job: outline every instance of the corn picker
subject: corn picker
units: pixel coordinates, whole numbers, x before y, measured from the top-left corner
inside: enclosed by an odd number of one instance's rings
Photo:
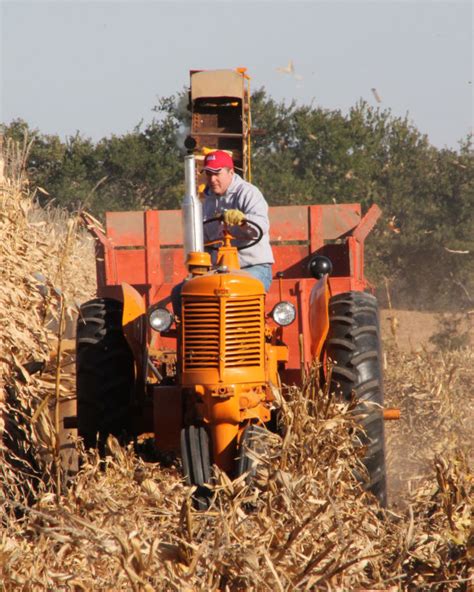
[[[245,450],[255,434],[273,427],[277,404],[274,391],[282,384],[301,384],[303,370],[311,365],[333,363],[332,370],[324,376],[332,393],[346,400],[356,397],[356,411],[364,429],[363,444],[368,477],[367,486],[383,505],[386,501],[383,393],[378,307],[375,297],[366,291],[368,284],[364,276],[364,241],[381,213],[375,205],[363,216],[359,204],[270,207],[270,237],[275,260],[273,285],[266,295],[262,283],[241,269],[228,227],[209,245],[203,244],[203,223],[199,199],[200,177],[194,170],[207,149],[231,150],[237,172],[249,181],[251,174],[250,81],[244,69],[212,71],[192,71],[190,90],[191,130],[186,142],[188,154],[185,158],[186,191],[182,210],[107,212],[105,229],[87,215],[86,222],[96,239],[97,297],[81,306],[77,327],[77,428],[87,447],[102,446],[108,434],[133,438],[152,433],[157,450],[179,452],[186,481],[196,487],[195,499],[198,507],[208,507],[207,484],[211,483],[213,463],[234,478],[252,468]],[[179,317],[172,312],[170,293],[184,277]],[[211,264],[208,248],[218,249],[216,265]]]

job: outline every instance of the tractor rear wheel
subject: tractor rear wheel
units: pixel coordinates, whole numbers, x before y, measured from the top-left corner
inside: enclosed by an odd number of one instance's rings
[[[375,495],[382,506],[386,506],[387,500],[383,406],[383,383],[381,341],[377,299],[370,294],[362,292],[347,292],[332,297],[329,303],[329,311],[330,325],[326,348],[327,358],[334,363],[331,374],[330,391],[348,401],[355,395],[357,403],[353,414],[361,417],[359,423],[362,429],[358,435],[358,439],[365,450],[363,461],[369,476],[364,487]]]
[[[187,484],[196,486],[197,488],[193,496],[193,504],[197,510],[206,510],[210,507],[212,493],[207,485],[211,483],[211,468],[209,436],[204,426],[200,425],[191,425],[184,427],[181,431],[181,452],[183,467],[183,471]]]
[[[133,356],[122,330],[122,321],[123,303],[112,299],[98,298],[81,305],[77,327],[76,346],[77,423],[78,433],[83,439],[86,449],[99,445],[99,449],[103,454],[107,437],[110,433],[121,440],[131,436],[131,403],[134,385],[134,363]]]

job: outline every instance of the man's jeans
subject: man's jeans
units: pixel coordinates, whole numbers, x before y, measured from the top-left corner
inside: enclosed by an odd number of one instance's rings
[[[241,269],[247,272],[262,282],[265,289],[265,293],[269,291],[272,281],[272,264],[258,264]]]
[[[272,264],[257,264],[259,265],[250,266],[242,269],[254,277],[262,282],[267,293],[272,283]],[[171,294],[171,298],[174,314],[177,316],[181,316],[181,293],[185,280],[173,287]]]

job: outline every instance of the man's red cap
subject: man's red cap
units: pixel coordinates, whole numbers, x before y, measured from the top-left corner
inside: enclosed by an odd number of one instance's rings
[[[211,172],[219,172],[222,168],[226,168],[233,169],[234,165],[232,157],[226,152],[221,150],[217,150],[208,154],[205,158],[204,162],[204,166],[203,170]]]

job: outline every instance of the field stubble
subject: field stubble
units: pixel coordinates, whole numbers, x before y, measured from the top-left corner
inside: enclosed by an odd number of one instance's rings
[[[296,590],[356,590],[373,588],[396,590],[467,590],[468,566],[472,553],[472,473],[467,461],[472,430],[473,352],[469,347],[451,352],[402,350],[387,341],[385,360],[387,405],[401,407],[403,420],[387,424],[387,453],[392,507],[385,513],[372,504],[353,477],[353,469],[360,464],[348,434],[354,424],[347,405],[336,404],[327,394],[318,392],[310,380],[304,390],[288,389],[283,402],[287,427],[286,438],[270,437],[266,457],[261,459],[255,483],[250,488],[242,480],[231,483],[224,474],[217,473],[216,499],[211,511],[200,515],[191,508],[189,489],[183,486],[177,464],[166,468],[143,460],[130,449],[123,449],[111,438],[105,464],[94,454],[86,455],[77,443],[83,462],[79,475],[66,487],[58,462],[59,447],[52,410],[73,395],[72,355],[58,347],[57,337],[65,330],[61,317],[74,316],[76,304],[94,293],[93,245],[68,217],[53,222],[35,209],[24,178],[15,172],[15,159],[10,156],[11,177],[0,186],[0,251],[3,265],[0,298],[0,362],[4,442],[0,472],[1,521],[0,576],[4,590]],[[33,373],[32,363],[41,364],[41,373]]]

